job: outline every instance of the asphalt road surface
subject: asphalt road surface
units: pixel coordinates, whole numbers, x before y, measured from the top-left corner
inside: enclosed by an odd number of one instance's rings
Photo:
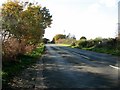
[[[27,88],[37,88],[35,89],[44,88],[114,88],[119,87],[120,83],[119,82],[119,73],[118,75],[120,68],[119,69],[120,58],[118,57],[112,56],[107,54],[97,53],[89,51],[82,50],[78,49],[61,46],[53,44],[47,44],[45,53],[39,61],[33,66],[27,69],[22,73],[20,77],[16,77],[13,79],[14,83],[12,83],[12,86],[16,88],[16,87]]]

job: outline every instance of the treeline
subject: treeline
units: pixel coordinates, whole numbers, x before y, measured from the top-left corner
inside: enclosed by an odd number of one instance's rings
[[[2,18],[1,19],[2,24],[2,28],[0,32],[1,32],[2,36],[1,35],[2,41],[2,60],[16,60],[16,57],[19,55],[29,53],[33,51],[39,44],[41,42],[42,38],[44,35],[45,29],[48,27],[50,27],[52,21],[52,17],[49,12],[49,11],[46,7],[42,7],[36,2],[32,3],[28,2],[8,1],[2,5],[1,14]]]
[[[72,47],[80,48],[81,49],[94,51],[98,52],[111,54],[114,55],[120,55],[120,41],[118,37],[114,38],[104,38],[98,37],[94,39],[92,39],[86,40],[88,39],[84,36],[80,37],[80,39],[78,40],[76,40],[75,36],[71,36],[71,37],[67,35],[59,34],[58,34],[54,36],[52,41],[53,43],[62,44],[67,44],[71,46]]]

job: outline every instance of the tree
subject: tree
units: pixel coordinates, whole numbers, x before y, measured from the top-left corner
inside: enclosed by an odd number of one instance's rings
[[[48,27],[50,27],[52,19],[51,19],[52,17],[49,12],[49,10],[44,7],[42,8],[41,6],[32,4],[33,3],[26,3],[28,4],[26,9],[22,8],[24,7],[24,3],[22,4],[21,4],[18,2],[8,1],[10,2],[5,3],[2,8],[2,18],[3,16],[2,20],[3,25],[2,29],[5,30],[2,32],[8,32],[11,36],[16,38],[20,41],[24,39],[25,40],[29,42],[30,43],[36,43],[40,41],[44,35],[44,30]]]
[[[51,41],[49,39],[45,38],[44,39],[43,37],[42,42],[46,44],[49,42],[47,41]]]
[[[75,39],[76,41],[76,39],[75,35],[71,35],[70,32],[66,37],[66,38],[71,39]]]
[[[76,38],[74,34],[71,38],[76,40]]]
[[[60,39],[65,39],[66,37],[67,36],[62,34],[58,34],[53,37],[55,42],[59,40]]]
[[[83,36],[79,39],[82,40],[86,40],[88,39],[84,36]]]
[[[25,2],[21,3],[16,1],[9,1],[4,4],[3,4],[1,12],[2,16],[2,20],[1,18],[2,24],[2,31],[1,30],[0,32],[2,32],[2,35],[3,46],[12,47],[10,45],[6,45],[6,42],[12,42],[12,40],[14,40],[18,43],[19,43],[18,49],[14,49],[21,53],[24,49],[26,45],[35,45],[42,41],[42,37],[44,36],[45,29],[48,27],[50,27],[52,21],[52,17],[49,12],[49,11],[46,7],[42,7],[39,5],[33,4],[35,3]],[[4,51],[6,47],[2,49]],[[11,52],[11,49],[10,50]]]
[[[94,40],[94,42],[96,45],[101,43],[103,39],[101,38],[103,37],[96,37]]]
[[[55,39],[53,38],[51,42],[52,43],[54,44],[55,43]]]
[[[12,36],[16,36],[17,33],[18,35],[18,29],[17,31],[18,27],[18,26],[20,18],[20,14],[23,9],[23,7],[22,6],[17,3],[19,2],[14,2],[10,1],[8,2],[4,4],[3,3],[1,14],[2,12],[2,33],[3,39],[7,37],[5,36],[9,37]]]

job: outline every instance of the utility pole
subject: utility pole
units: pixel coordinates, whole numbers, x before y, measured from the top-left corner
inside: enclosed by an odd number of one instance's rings
[[[118,3],[118,37],[120,40],[120,0]]]

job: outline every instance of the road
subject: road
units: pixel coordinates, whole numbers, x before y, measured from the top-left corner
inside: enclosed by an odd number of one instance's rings
[[[119,73],[118,75],[119,70],[120,70],[118,66],[120,62],[120,58],[106,54],[98,53],[72,48],[62,46],[51,44],[47,44],[45,53],[42,57],[33,67],[29,68],[22,73],[21,77],[16,77],[14,80],[14,84],[11,86],[16,87],[26,87],[39,89],[40,88],[115,88],[119,86],[120,85],[119,80]]]

